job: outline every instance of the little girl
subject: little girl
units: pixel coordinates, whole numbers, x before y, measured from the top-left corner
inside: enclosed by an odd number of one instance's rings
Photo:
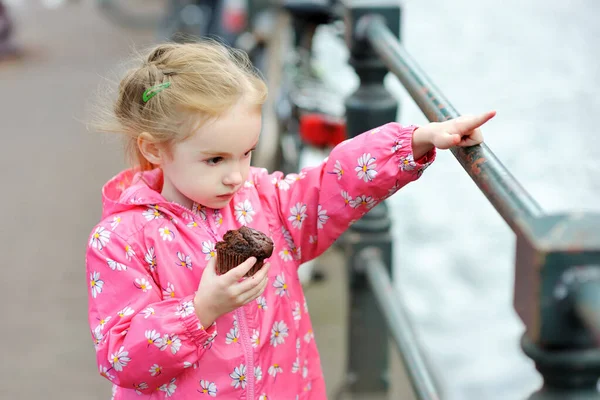
[[[208,398],[266,400],[327,399],[324,381],[304,294],[296,272],[299,265],[320,255],[352,224],[378,203],[418,177],[435,158],[435,148],[481,144],[482,137],[478,127],[494,116],[494,112],[416,127],[389,123],[341,143],[321,165],[286,176],[250,166],[250,157],[258,142],[261,128],[261,107],[267,95],[266,86],[251,66],[245,54],[209,41],[195,44],[162,44],[153,49],[138,67],[128,72],[121,82],[113,112],[136,165],[112,178],[103,188],[103,213],[100,223],[92,230],[86,257],[89,280],[89,319],[100,374],[113,383],[114,399],[177,399]],[[215,273],[215,244],[227,231],[246,224],[271,236],[276,246],[269,263],[251,278],[242,278],[256,260],[251,258],[222,276]]]

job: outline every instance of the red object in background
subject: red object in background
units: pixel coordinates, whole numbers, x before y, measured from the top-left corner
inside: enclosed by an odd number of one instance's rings
[[[228,32],[235,33],[240,33],[245,29],[247,21],[247,3],[243,0],[226,0],[224,3],[224,9],[223,13],[222,22],[225,28]]]
[[[313,113],[308,113],[300,116],[300,135],[303,141],[311,145],[318,147],[333,147],[340,143],[346,139],[346,125],[344,120],[339,118],[335,118],[321,114]]]

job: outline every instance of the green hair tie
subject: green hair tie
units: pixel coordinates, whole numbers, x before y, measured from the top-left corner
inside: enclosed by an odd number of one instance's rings
[[[163,90],[170,87],[171,83],[170,82],[166,82],[151,87],[144,91],[143,96],[143,100],[146,104],[150,99]]]

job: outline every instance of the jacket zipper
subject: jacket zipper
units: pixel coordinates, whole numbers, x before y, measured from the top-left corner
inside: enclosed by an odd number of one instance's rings
[[[248,400],[254,400],[254,387],[255,383],[254,362],[253,351],[250,340],[246,317],[242,306],[235,311],[239,325],[241,342],[247,367],[246,375],[247,379],[247,387],[246,391]],[[192,217],[195,221],[199,221],[216,243],[218,239],[215,231],[211,228],[209,223],[197,215],[192,212]]]
[[[247,376],[247,399],[254,400],[254,389],[255,381],[253,352],[249,338],[249,333],[245,313],[242,306],[235,311],[238,320],[242,345],[247,365],[246,378]]]

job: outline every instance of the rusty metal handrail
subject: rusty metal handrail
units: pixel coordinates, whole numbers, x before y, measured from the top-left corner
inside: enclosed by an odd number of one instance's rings
[[[531,219],[543,215],[543,211],[538,204],[504,166],[486,144],[466,148],[453,147],[451,151],[472,179],[507,223],[515,232],[524,234],[530,230],[527,225]],[[437,122],[457,117],[459,114],[429,79],[392,33],[380,16],[374,15],[367,15],[358,23],[357,38],[367,40],[388,69],[395,74],[430,122]]]

